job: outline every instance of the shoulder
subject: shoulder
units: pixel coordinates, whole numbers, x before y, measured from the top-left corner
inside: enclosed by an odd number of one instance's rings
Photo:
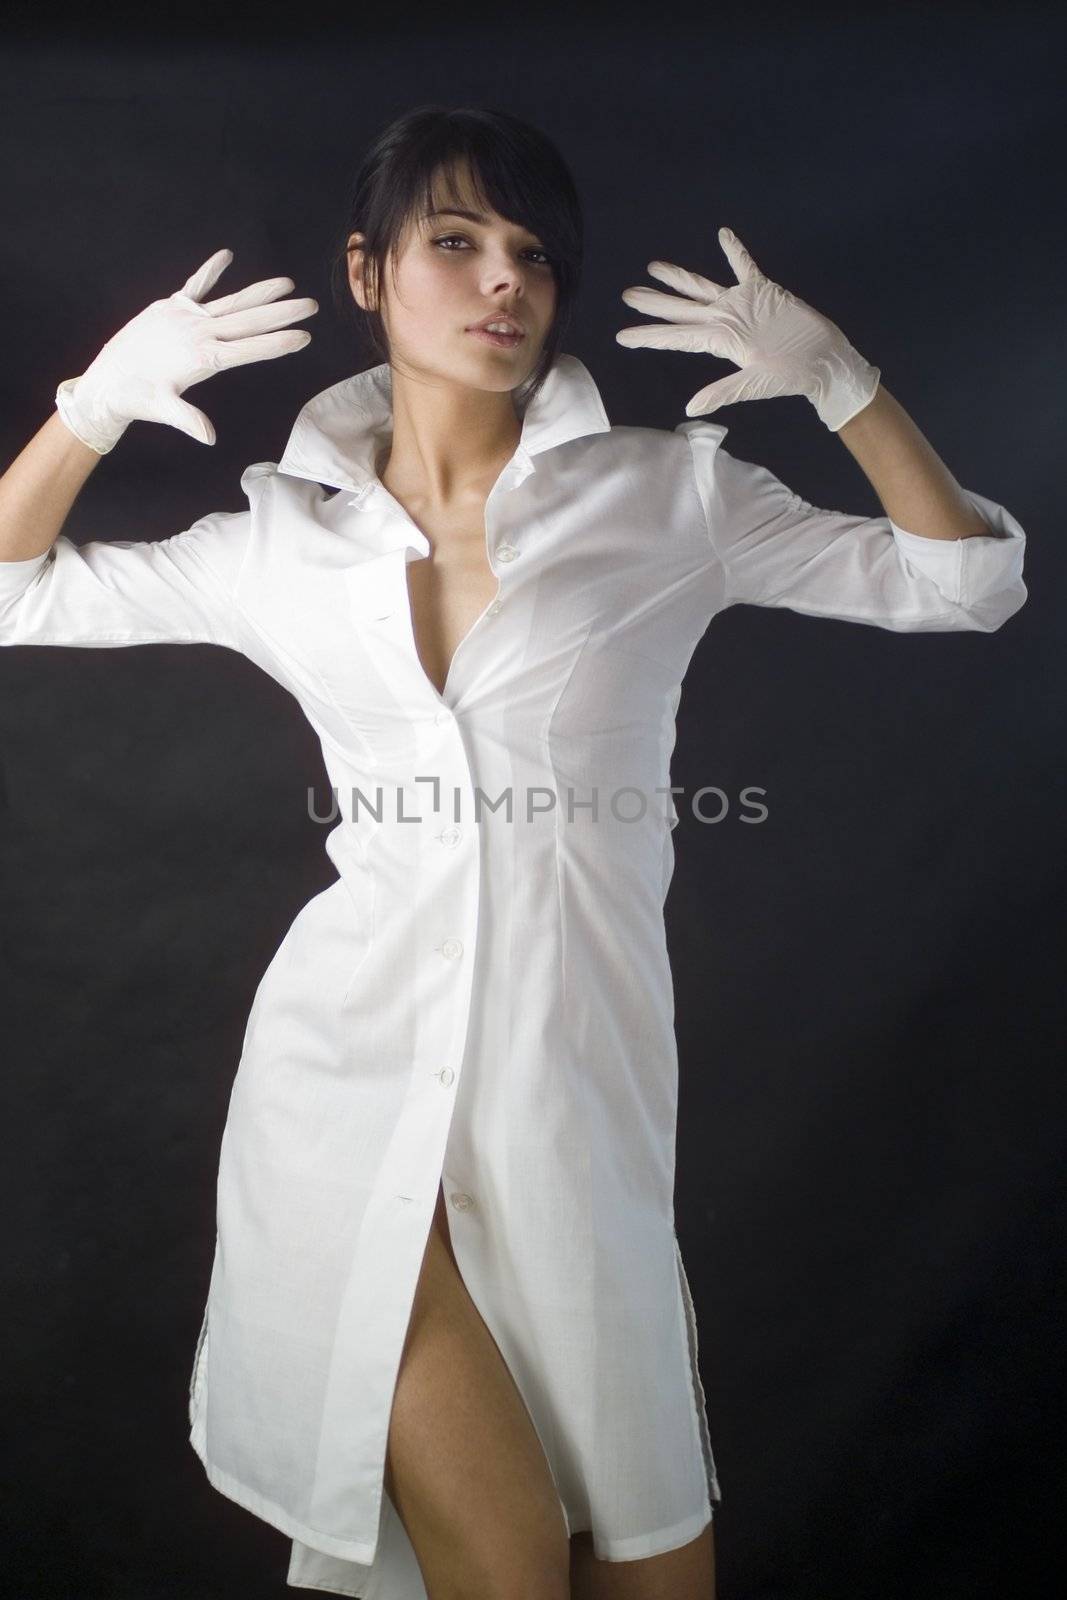
[[[556,470],[566,479],[574,475],[593,482],[619,486],[625,492],[640,490],[673,498],[699,493],[703,499],[715,474],[715,457],[728,430],[726,425],[697,418],[686,420],[673,429],[612,423],[611,428],[575,439],[551,452]]]
[[[293,517],[315,523],[321,520],[324,509],[336,502],[350,498],[351,493],[287,471],[276,462],[265,461],[249,464],[241,474],[240,485],[248,503],[248,513],[255,528],[265,532],[284,519],[289,527]]]
[[[633,425],[614,424],[607,430],[578,438],[565,448],[581,450],[594,462],[635,461],[645,460],[658,463],[683,460],[697,448],[717,447],[728,431],[726,425],[695,418],[680,423],[672,429]]]

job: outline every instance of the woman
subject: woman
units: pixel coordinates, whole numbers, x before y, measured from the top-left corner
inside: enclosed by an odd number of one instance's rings
[[[737,398],[803,393],[862,464],[886,510],[870,519],[812,508],[762,468],[728,456],[723,425],[693,420],[672,431],[611,426],[590,373],[560,346],[580,272],[581,214],[568,169],[543,134],[500,112],[421,107],[384,130],[360,169],[334,281],[384,360],[312,398],[298,416],[280,463],[254,463],[242,476],[248,511],[214,514],[159,543],[72,543],[59,532],[81,484],[134,418],[163,421],[213,443],[211,422],[179,395],[217,369],[298,350],[310,336],[286,327],[318,309],[279,278],[206,302],[231,255],[220,250],[176,293],[133,318],[81,377],[61,383],[54,415],[0,480],[0,635],[6,643],[212,642],[241,651],[293,692],[318,734],[341,814],[325,845],[341,876],[299,912],[256,991],[221,1145],[216,1255],[190,1389],[191,1440],[214,1487],[293,1538],[289,1584],[383,1600],[474,1597],[710,1600],[714,1586],[712,1511],[720,1496],[698,1369],[696,1328],[672,1212],[677,1064],[662,908],[673,868],[669,766],[681,680],[710,619],[734,602],[772,605],[904,631],[996,629],[1024,603],[1022,528],[1002,507],[959,486],[837,327],[762,275],[737,239],[721,234],[739,283],[729,287],[653,262],[681,298],[634,288],[623,299],[667,321],[620,333],[621,342],[727,355],[743,369],[694,397],[691,414]]]

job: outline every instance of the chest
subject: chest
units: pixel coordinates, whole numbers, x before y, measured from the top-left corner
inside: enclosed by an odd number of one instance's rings
[[[661,713],[722,594],[702,521],[690,539],[667,472],[643,474],[664,496],[651,507],[634,493],[632,472],[590,482],[586,473],[540,472],[512,489],[470,503],[447,524],[436,525],[425,509],[371,495],[358,506],[343,492],[331,498],[279,473],[263,480],[253,507],[253,529],[234,593],[248,654],[290,691],[332,745],[391,771],[406,770],[426,742],[447,741],[447,711],[460,715],[472,738],[483,729],[494,750],[520,750],[539,762],[549,748],[577,784],[606,756],[621,761],[635,745],[666,739]]]
[[[462,518],[432,521],[420,518],[419,526],[431,542],[432,554],[406,563],[406,576],[414,642],[422,668],[438,693],[443,694],[450,667],[459,645],[497,594],[497,580],[487,557],[484,509],[480,512],[466,511]]]

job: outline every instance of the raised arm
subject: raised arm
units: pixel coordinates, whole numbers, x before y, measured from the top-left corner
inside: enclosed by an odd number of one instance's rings
[[[711,553],[725,572],[725,603],[788,608],[797,613],[869,624],[898,632],[996,630],[1022,607],[1028,595],[1023,578],[1025,531],[1004,506],[963,486],[958,491],[969,514],[980,520],[986,532],[962,537],[920,535],[885,515],[872,517],[821,508],[804,500],[766,468],[730,454],[723,446],[726,425],[694,419],[676,429],[687,437]],[[927,530],[936,526],[928,512],[920,519]],[[943,515],[956,519],[955,503]]]
[[[725,425],[695,420],[678,426],[689,438],[710,541],[725,570],[727,601],[786,607],[801,612],[864,622],[899,631],[995,630],[1024,604],[1028,594],[1023,579],[1024,531],[1004,507],[959,485],[906,412],[880,385],[880,370],[864,359],[834,323],[763,274],[737,236],[724,227],[718,237],[739,281],[728,287],[666,262],[650,262],[648,272],[679,292],[670,296],[640,285],[622,292],[626,304],[665,321],[619,330],[617,340],[624,345],[711,354],[733,361],[740,369],[702,388],[685,407],[692,419],[738,401],[802,394],[851,452],[882,501],[884,516],[869,518],[822,510],[802,500],[766,470],[734,458],[721,448]]]
[[[284,325],[317,311],[313,299],[275,301],[294,286],[289,278],[264,280],[234,294],[201,303],[233,256],[222,249],[203,264],[175,294],[153,302],[114,335],[82,376],[63,381],[56,393],[56,410],[0,479],[0,643],[101,645],[175,641],[233,643],[229,601],[248,526],[248,512],[215,513],[169,539],[153,542],[97,541],[78,547],[61,532],[79,491],[103,455],[112,450],[132,420],[164,422],[209,445],[216,437],[209,418],[180,397],[185,389],[230,366],[279,356],[303,347],[311,335]]]
[[[0,562],[25,562],[45,554],[60,533],[75,500],[102,456],[72,434],[55,410],[0,478]]]

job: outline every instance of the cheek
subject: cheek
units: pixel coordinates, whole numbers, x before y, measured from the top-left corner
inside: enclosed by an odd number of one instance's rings
[[[407,317],[430,321],[438,318],[454,304],[468,303],[471,296],[470,287],[462,284],[461,273],[446,260],[431,260],[418,263],[401,281],[401,290]]]
[[[558,297],[554,282],[543,288],[537,303],[546,331],[555,315]]]

